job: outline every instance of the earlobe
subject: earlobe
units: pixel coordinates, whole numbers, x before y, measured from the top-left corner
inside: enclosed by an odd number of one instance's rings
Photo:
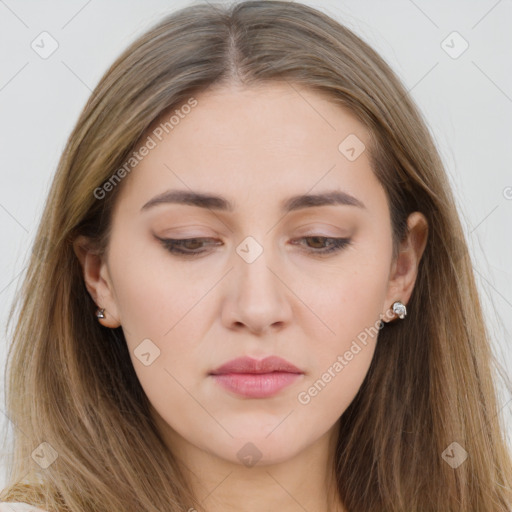
[[[417,278],[419,265],[427,242],[428,234],[428,223],[424,215],[419,212],[414,212],[409,215],[407,223],[408,227],[407,237],[402,241],[397,258],[393,265],[393,272],[388,287],[388,292],[386,298],[386,304],[393,303],[392,310],[394,314],[392,321],[398,318],[404,318],[406,314],[406,305],[410,298]],[[389,318],[389,308],[382,317]],[[395,307],[396,302],[400,303]]]
[[[95,315],[100,323],[105,327],[114,328],[119,327],[121,324],[118,319],[109,314],[107,314],[105,308],[98,307],[95,312]]]
[[[108,279],[108,271],[102,258],[96,250],[92,249],[87,238],[80,236],[73,243],[73,248],[82,268],[82,273],[86,288],[91,297],[98,307],[94,313],[102,325],[112,328],[122,325],[118,319],[117,308]],[[102,275],[107,272],[107,279]],[[105,311],[108,310],[108,315]]]

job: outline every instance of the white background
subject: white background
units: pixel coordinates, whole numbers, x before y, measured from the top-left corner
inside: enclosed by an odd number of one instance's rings
[[[512,203],[512,120],[512,4],[511,0],[453,1],[399,0],[385,1],[306,1],[308,5],[319,8],[345,24],[376,49],[399,75],[424,114],[438,145],[453,187],[469,242],[477,280],[493,337],[493,351],[510,375],[512,366],[512,243],[511,239]],[[0,0],[0,225],[2,245],[0,256],[0,308],[2,331],[0,343],[1,379],[0,412],[4,410],[4,366],[7,344],[5,329],[8,310],[24,269],[51,180],[66,141],[88,97],[107,68],[130,42],[168,13],[191,2],[152,0],[137,1],[105,0],[42,1]],[[44,30],[51,34],[59,46],[49,58],[43,60],[30,46]],[[512,430],[512,398],[501,388],[500,407],[507,424],[509,437]],[[464,40],[449,35],[456,30],[470,46],[457,58],[452,58],[443,47],[455,55],[463,48]],[[9,423],[3,413],[0,422]]]

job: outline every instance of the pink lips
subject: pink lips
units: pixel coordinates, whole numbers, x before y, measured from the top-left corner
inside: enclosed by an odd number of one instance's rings
[[[243,357],[237,358],[226,363],[210,373],[217,383],[218,383],[226,389],[239,395],[251,398],[265,398],[277,394],[280,390],[296,381],[304,372],[292,364],[285,360],[276,356],[270,356],[262,360],[258,360],[247,357]]]

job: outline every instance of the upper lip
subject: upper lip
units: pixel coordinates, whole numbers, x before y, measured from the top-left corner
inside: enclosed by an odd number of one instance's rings
[[[254,359],[250,357],[244,356],[229,361],[211,372],[212,375],[226,374],[231,373],[260,374],[276,372],[303,373],[303,371],[284,359],[277,356],[270,356],[260,360]]]

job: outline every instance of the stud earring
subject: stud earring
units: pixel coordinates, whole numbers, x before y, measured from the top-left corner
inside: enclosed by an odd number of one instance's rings
[[[406,306],[401,302],[397,301],[393,303],[392,308],[393,312],[401,319],[404,319],[407,314]]]
[[[103,308],[98,308],[96,312],[96,315],[98,319],[106,318],[104,313],[105,309]]]

